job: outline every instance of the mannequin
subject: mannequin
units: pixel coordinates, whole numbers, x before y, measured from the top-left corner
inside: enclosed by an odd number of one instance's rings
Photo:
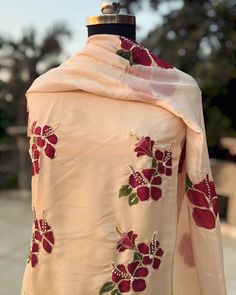
[[[121,7],[119,1],[113,2],[115,1],[102,1],[101,10],[104,15],[96,16],[91,16],[87,18],[88,37],[93,35],[100,34],[105,34],[120,35],[126,37],[135,41],[136,39],[136,20],[134,15],[123,15],[119,14],[120,8]]]

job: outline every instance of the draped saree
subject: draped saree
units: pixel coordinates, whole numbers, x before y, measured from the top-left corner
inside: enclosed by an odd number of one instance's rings
[[[118,35],[99,34],[90,36],[82,49],[59,66],[50,70],[36,79],[26,93],[29,120],[28,124],[29,152],[32,162],[32,205],[33,219],[28,256],[22,281],[21,295],[120,295],[124,294],[165,295],[226,295],[218,200],[210,168],[202,109],[201,90],[194,78],[153,54],[138,42]]]

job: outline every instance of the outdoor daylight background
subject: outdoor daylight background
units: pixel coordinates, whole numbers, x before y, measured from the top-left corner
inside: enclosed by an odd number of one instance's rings
[[[0,295],[18,295],[30,244],[32,216],[31,205],[31,162],[28,151],[28,139],[26,135],[27,119],[25,92],[37,77],[51,68],[59,65],[69,57],[79,51],[85,45],[87,38],[86,17],[100,14],[100,0],[46,0],[37,1],[29,0],[0,0]],[[157,55],[195,78],[201,88],[208,144],[214,178],[220,202],[220,212],[224,249],[225,269],[227,281],[228,295],[236,295],[236,131],[236,112],[235,108],[236,80],[236,31],[236,0],[123,0],[121,13],[134,13],[137,19],[137,40]]]

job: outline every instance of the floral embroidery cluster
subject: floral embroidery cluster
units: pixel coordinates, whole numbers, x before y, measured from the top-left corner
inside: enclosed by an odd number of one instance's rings
[[[128,184],[122,185],[119,191],[119,197],[128,197],[129,201],[129,206],[137,205],[139,201],[146,201],[150,199],[154,201],[158,201],[162,196],[162,191],[160,186],[162,183],[162,179],[163,175],[168,176],[172,176],[172,151],[174,144],[173,142],[166,151],[162,151],[156,148],[155,147],[155,142],[148,136],[144,137],[143,135],[141,138],[131,133],[130,136],[138,140],[138,141],[135,145],[134,151],[137,153],[137,157],[146,156],[150,157],[152,160],[152,167],[144,169],[139,171],[133,167],[132,163],[129,167],[133,173],[129,177]]]
[[[119,295],[131,291],[138,292],[142,292],[146,289],[147,285],[145,279],[150,275],[150,270],[155,271],[159,269],[161,263],[161,259],[164,255],[164,252],[160,245],[159,241],[157,239],[157,232],[153,233],[150,244],[144,242],[138,243],[135,241],[138,235],[132,231],[126,233],[122,232],[118,224],[116,224],[115,227],[116,231],[120,238],[117,243],[117,251],[122,252],[129,250],[134,251],[133,260],[126,265],[122,264],[117,264],[112,261],[112,272],[111,281],[104,283],[100,290],[99,295],[107,292],[111,292],[111,295]]]
[[[138,42],[127,38],[123,36],[119,36],[119,37],[121,44],[121,49],[117,50],[116,54],[117,54],[126,59],[129,60],[131,66],[137,64],[139,64],[147,66],[156,66],[161,67],[166,69],[171,68],[173,68],[173,66],[167,62],[161,59],[152,53],[146,48],[145,48]]]
[[[58,121],[54,126],[44,125],[43,127],[37,126],[36,127],[37,121],[32,122],[31,131],[30,146],[29,153],[31,158],[32,164],[32,176],[40,173],[40,159],[42,155],[43,152],[49,159],[53,159],[54,158],[56,154],[55,149],[55,145],[58,141],[58,138],[55,132],[56,129],[59,125]]]
[[[39,221],[36,217],[36,211],[34,206],[33,210],[34,214],[34,230],[32,234],[31,244],[31,248],[29,253],[28,256],[27,262],[28,264],[31,260],[31,266],[34,267],[37,265],[38,261],[38,255],[40,248],[41,243],[43,248],[47,253],[51,253],[54,245],[54,236],[53,232],[46,219],[47,210],[43,210],[42,217]]]
[[[216,219],[219,212],[218,196],[216,194],[215,186],[214,182],[209,180],[208,174],[206,174],[203,179],[203,180],[196,184],[193,184],[188,176],[186,183],[187,183],[186,190],[188,198],[190,202],[193,206],[192,216],[197,226],[202,227],[207,229],[211,229],[215,228]]]

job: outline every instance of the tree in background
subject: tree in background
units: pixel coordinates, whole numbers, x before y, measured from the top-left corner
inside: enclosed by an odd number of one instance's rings
[[[211,155],[217,157],[222,157],[219,145],[219,139],[223,136],[235,136],[236,122],[234,103],[234,98],[236,83],[235,57],[236,41],[235,27],[236,21],[235,13],[236,7],[236,0],[198,0],[194,1],[188,0],[148,0],[151,9],[155,9],[158,14],[158,8],[165,3],[166,5],[171,4],[169,13],[163,16],[163,20],[162,24],[153,28],[141,43],[159,56],[173,64],[173,65],[194,77],[198,82],[203,94],[203,102],[205,118],[209,149]],[[147,0],[122,0],[123,4],[129,13],[134,13],[140,9]],[[177,4],[182,3],[181,8],[171,10],[175,2]]]
[[[0,116],[1,124],[0,131],[2,142],[7,141],[6,128],[10,125],[26,125],[27,121],[26,102],[25,93],[35,79],[41,74],[51,68],[60,65],[60,57],[63,52],[63,38],[72,36],[70,30],[62,23],[58,23],[49,28],[44,37],[38,42],[37,33],[34,29],[30,29],[24,32],[23,36],[18,40],[9,39],[0,36]]]

